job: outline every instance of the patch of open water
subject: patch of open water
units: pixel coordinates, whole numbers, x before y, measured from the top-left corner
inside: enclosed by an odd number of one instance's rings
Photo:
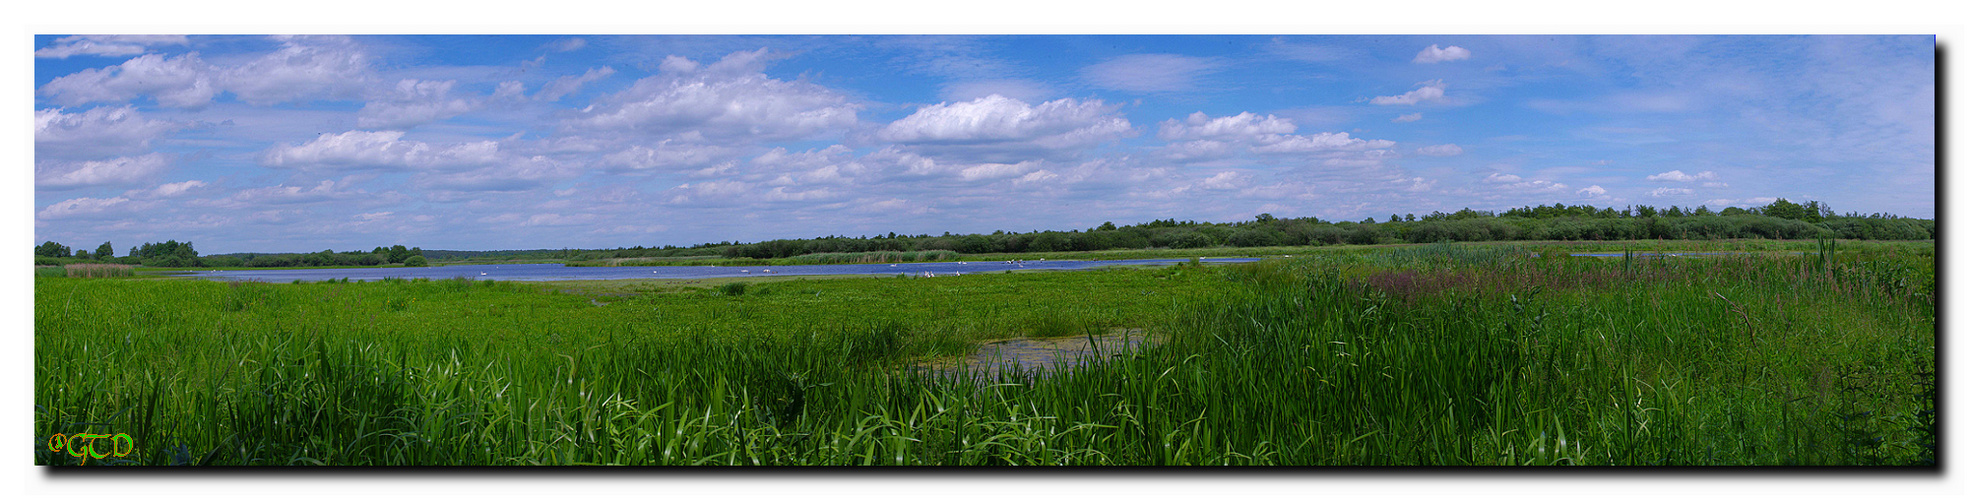
[[[920,370],[946,373],[969,372],[979,375],[984,379],[992,379],[1005,372],[1021,372],[1054,370],[1062,367],[1081,366],[1098,357],[1113,357],[1160,343],[1160,339],[1148,335],[1140,329],[1123,329],[1100,335],[1088,335],[1047,338],[1018,338],[995,341],[981,344],[970,354],[961,358],[935,360],[917,365]]]
[[[693,279],[774,276],[848,275],[905,275],[921,277],[948,277],[1013,270],[1077,270],[1126,265],[1171,265],[1189,261],[1185,259],[1133,259],[1123,260],[962,261],[958,262],[776,266],[663,266],[569,267],[558,264],[469,265],[410,268],[405,267],[214,271],[185,271],[173,275],[226,281],[307,282],[346,279],[357,281],[373,281],[389,278],[414,279],[418,278],[441,279],[463,278],[514,281],[610,280],[621,279]],[[1202,263],[1253,262],[1257,258],[1201,258]]]

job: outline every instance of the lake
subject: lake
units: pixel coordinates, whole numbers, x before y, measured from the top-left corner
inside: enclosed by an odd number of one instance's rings
[[[1134,259],[1120,260],[963,261],[957,262],[775,266],[663,266],[569,267],[558,264],[502,264],[423,267],[353,268],[260,270],[187,271],[173,274],[214,280],[279,282],[336,280],[373,281],[389,278],[417,279],[448,279],[457,277],[510,281],[607,280],[628,279],[692,279],[775,276],[850,275],[897,275],[949,277],[965,274],[1000,272],[1011,270],[1054,270],[1065,271],[1129,265],[1171,265],[1189,261],[1185,259]],[[1204,264],[1252,262],[1257,258],[1201,258]]]

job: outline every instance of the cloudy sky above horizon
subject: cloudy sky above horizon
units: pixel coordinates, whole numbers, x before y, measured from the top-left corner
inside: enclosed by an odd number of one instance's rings
[[[1819,200],[1839,211],[1935,217],[1935,49],[1933,36],[162,36],[119,37],[35,36],[34,237],[85,249],[171,239],[196,242],[201,253],[342,251],[398,244],[434,249],[602,248],[872,234],[1060,230],[1165,219],[1236,222],[1260,214],[1340,220],[1544,204],[1754,206],[1781,198]]]

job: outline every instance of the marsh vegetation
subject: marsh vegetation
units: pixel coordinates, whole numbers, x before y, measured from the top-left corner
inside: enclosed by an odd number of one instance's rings
[[[35,434],[128,433],[136,453],[88,463],[246,465],[842,464],[1021,465],[1705,465],[1934,464],[1935,281],[1933,243],[1841,243],[1800,254],[1765,253],[1685,259],[1575,258],[1526,246],[1434,245],[1311,252],[1249,264],[978,275],[946,279],[849,278],[525,283],[439,279],[279,284],[150,279],[91,280],[42,275],[35,285]],[[1006,339],[1092,337],[1135,330],[1158,340],[1035,370],[922,370],[924,363],[959,364],[983,343]],[[72,456],[37,447],[37,464],[77,464]]]

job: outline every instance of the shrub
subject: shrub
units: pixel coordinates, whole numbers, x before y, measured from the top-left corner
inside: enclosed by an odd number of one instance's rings
[[[402,261],[406,267],[425,267],[429,265],[427,259],[421,255],[414,255]]]
[[[738,296],[744,294],[746,287],[746,283],[740,282],[734,282],[722,285],[719,289],[723,295],[732,296]]]

